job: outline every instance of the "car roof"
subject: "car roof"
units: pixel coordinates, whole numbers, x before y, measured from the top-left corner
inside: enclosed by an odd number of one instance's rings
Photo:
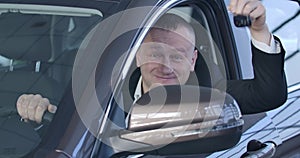
[[[49,1],[31,0],[0,0],[0,3],[15,4],[25,4],[44,5],[53,5],[69,7],[74,7],[87,8],[100,10],[100,11],[105,13],[106,15],[112,12],[113,10],[114,12],[116,8],[118,8],[122,0],[53,0]]]

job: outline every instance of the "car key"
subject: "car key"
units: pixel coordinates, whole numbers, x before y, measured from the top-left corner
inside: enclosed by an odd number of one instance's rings
[[[234,18],[234,23],[236,27],[240,27],[251,26],[251,21],[252,23],[250,16],[240,15],[235,15]]]

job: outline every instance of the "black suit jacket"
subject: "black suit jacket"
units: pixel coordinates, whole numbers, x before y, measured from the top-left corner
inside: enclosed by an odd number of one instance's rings
[[[285,102],[287,98],[287,87],[285,75],[284,70],[284,58],[285,52],[280,41],[277,37],[273,37],[280,43],[281,51],[279,54],[270,54],[263,52],[255,47],[251,43],[252,55],[252,60],[254,75],[254,79],[240,80],[228,80],[227,82],[226,91],[236,99],[243,114],[249,114],[268,111],[269,110],[277,108]],[[137,84],[139,78],[141,74],[138,68],[130,77],[129,84],[129,92],[132,98],[135,91]],[[224,78],[219,77],[223,75],[215,75],[215,78],[219,78],[219,83],[224,81]],[[201,80],[201,74],[198,78]],[[216,74],[215,72],[210,74]]]
[[[227,82],[227,92],[233,96],[237,101],[243,114],[247,114],[267,111],[273,109],[277,108],[285,102],[287,98],[287,87],[285,75],[284,70],[284,60],[285,52],[280,41],[277,37],[273,37],[280,43],[281,51],[279,54],[268,54],[258,49],[251,44],[252,50],[252,60],[254,75],[254,79],[242,80],[231,80]]]

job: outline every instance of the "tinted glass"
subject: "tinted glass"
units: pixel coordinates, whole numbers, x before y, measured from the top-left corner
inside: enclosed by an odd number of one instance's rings
[[[49,6],[21,5],[9,5],[1,4],[0,7],[0,125],[0,157],[20,157],[34,149],[43,138],[43,134],[47,127],[45,120],[40,124],[33,122],[21,122],[16,109],[16,102],[19,96],[23,94],[38,94],[49,99],[50,103],[57,106],[66,91],[66,87],[70,84],[73,63],[78,49],[85,36],[102,18],[101,12],[87,9]]]

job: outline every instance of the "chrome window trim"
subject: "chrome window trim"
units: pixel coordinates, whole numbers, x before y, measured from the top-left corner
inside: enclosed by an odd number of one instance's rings
[[[83,8],[75,7],[55,6],[45,5],[22,4],[0,4],[0,15],[3,13],[9,12],[13,12],[27,14],[36,14],[55,15],[74,16],[88,16],[97,15],[103,17],[103,13],[98,10],[94,9]]]

